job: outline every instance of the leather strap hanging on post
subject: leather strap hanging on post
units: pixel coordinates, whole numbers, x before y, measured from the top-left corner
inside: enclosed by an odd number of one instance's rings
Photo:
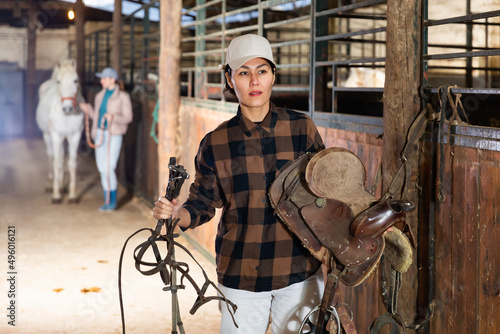
[[[388,199],[395,198],[401,199],[403,189],[409,185],[408,180],[410,176],[410,164],[415,152],[414,146],[418,143],[424,132],[428,121],[429,115],[433,111],[431,105],[427,103],[427,106],[419,113],[410,126],[407,133],[405,145],[400,155],[402,161],[386,193],[381,199],[381,201]]]
[[[414,159],[416,150],[415,147],[425,131],[430,116],[434,113],[430,104],[427,104],[425,108],[418,114],[410,126],[408,130],[404,147],[400,155],[402,161],[388,189],[381,200],[394,199],[402,199],[404,192],[410,185],[411,169],[411,164]],[[369,328],[371,334],[377,334],[386,325],[391,324],[392,328],[389,334],[400,334],[399,327],[403,328],[403,332],[406,333],[406,325],[402,320],[397,310],[397,306],[402,276],[402,272],[398,271],[391,264],[391,277],[389,285],[389,291],[387,291],[387,281],[384,274],[384,261],[381,261],[382,283],[382,293],[387,310],[386,313],[376,318]],[[407,234],[412,246],[415,247],[415,242],[410,230],[408,228]]]
[[[444,202],[444,196],[442,192],[442,186],[444,178],[444,163],[445,159],[444,154],[444,143],[445,133],[444,129],[446,121],[446,107],[448,100],[448,94],[440,92],[443,90],[447,91],[449,86],[438,87],[438,93],[440,105],[439,136],[439,145],[440,163],[439,170],[438,193],[438,198],[440,202]]]

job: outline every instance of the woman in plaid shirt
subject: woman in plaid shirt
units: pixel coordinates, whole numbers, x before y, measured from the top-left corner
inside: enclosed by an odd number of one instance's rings
[[[305,315],[320,302],[324,285],[319,263],[275,215],[267,195],[270,186],[279,170],[288,162],[296,159],[307,152],[315,152],[324,148],[324,144],[311,118],[299,112],[276,107],[270,100],[276,69],[270,44],[264,37],[250,34],[234,38],[228,47],[225,66],[226,88],[238,98],[239,106],[236,116],[220,125],[202,139],[195,161],[196,174],[187,200],[182,204],[175,200],[171,203],[163,196],[156,202],[153,215],[155,219],[180,218],[178,225],[184,230],[197,227],[207,222],[214,216],[216,208],[223,208],[215,243],[217,270],[219,287],[226,297],[239,306],[234,316],[239,328],[235,327],[225,305],[220,305],[222,316],[220,333],[242,333],[257,334],[266,332],[271,317],[272,334],[296,333]]]

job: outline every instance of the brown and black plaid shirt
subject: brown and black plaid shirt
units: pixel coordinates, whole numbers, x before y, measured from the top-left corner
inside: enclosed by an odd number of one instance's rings
[[[195,181],[191,186],[188,200],[183,205],[190,213],[192,221],[189,228],[194,228],[210,220],[215,215],[215,208],[223,208],[215,243],[218,278],[220,283],[227,287],[258,292],[279,289],[304,280],[314,274],[319,267],[319,262],[315,260],[297,238],[275,216],[267,195],[270,185],[275,178],[276,172],[288,162],[296,159],[307,152],[315,152],[325,147],[314,123],[307,115],[290,110],[278,108],[272,104],[271,111],[259,125],[250,121],[239,110],[236,116],[220,125],[202,140],[195,160],[196,172]]]

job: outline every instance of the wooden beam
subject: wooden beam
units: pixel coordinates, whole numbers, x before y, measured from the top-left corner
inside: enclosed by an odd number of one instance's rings
[[[160,7],[160,29],[161,33],[160,40],[159,86],[158,135],[159,141],[158,148],[159,194],[164,194],[168,181],[169,170],[168,165],[170,157],[177,157],[177,163],[181,163],[180,158],[176,156],[177,148],[176,136],[178,132],[178,119],[180,103],[180,62],[181,50],[180,51],[181,30],[182,0],[171,0],[169,1],[162,1]]]
[[[113,26],[112,45],[112,49],[111,64],[113,68],[117,70],[121,77],[122,63],[122,56],[121,58],[122,50],[122,41],[121,43],[123,31],[122,26],[122,0],[115,0],[114,10],[113,15]]]
[[[75,8],[75,15],[76,37],[76,54],[77,72],[80,79],[81,87],[83,96],[86,97],[86,77],[85,54],[86,56],[85,47],[85,22],[86,8],[82,0],[77,0]]]
[[[29,3],[25,1],[21,1],[21,2],[14,0],[4,0],[0,2],[0,9],[8,9],[6,10],[14,9],[17,5],[22,10],[27,10],[31,7]]]
[[[401,162],[400,154],[405,143],[407,130],[421,108],[421,101],[419,95],[419,90],[421,74],[421,12],[422,0],[387,0],[386,74],[384,96],[384,145],[382,171],[383,175],[383,194],[387,190]],[[414,321],[416,317],[418,281],[416,279],[418,275],[417,256],[414,252],[413,263],[407,273],[403,274],[403,281],[399,301],[399,312],[404,320],[410,323]],[[418,205],[418,192],[416,186],[416,181],[418,173],[418,164],[411,160],[411,176],[406,179],[410,181],[401,196]],[[408,215],[408,221],[418,241],[418,208]]]
[[[37,0],[31,0],[31,5],[28,14],[29,20],[27,30],[28,47],[27,58],[26,81],[26,109],[25,113],[26,117],[25,126],[25,135],[30,138],[35,137],[37,132],[36,117],[36,108],[37,102],[35,97],[37,96],[36,67],[36,58],[37,22],[37,10],[38,12]]]

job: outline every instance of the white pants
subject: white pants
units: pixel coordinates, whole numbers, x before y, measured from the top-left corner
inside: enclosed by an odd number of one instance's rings
[[[117,176],[115,171],[119,157],[121,149],[123,137],[122,135],[109,135],[109,130],[104,130],[103,135],[104,139],[101,145],[95,149],[95,156],[97,167],[99,171],[102,185],[104,190],[110,190],[112,191],[117,189]],[[95,142],[99,143],[102,131],[98,130],[96,135]],[[111,140],[109,151],[109,165],[108,162],[108,140]]]
[[[272,322],[271,326],[273,334],[296,334],[303,320],[309,311],[321,303],[321,299],[324,289],[324,283],[321,267],[316,274],[305,281],[293,284],[287,287],[281,289],[264,292],[252,292],[244,290],[233,289],[218,285],[225,297],[237,305],[237,310],[234,315],[239,328],[235,327],[225,302],[219,301],[219,307],[222,314],[220,332],[222,334],[264,334],[268,328],[270,316]]]

